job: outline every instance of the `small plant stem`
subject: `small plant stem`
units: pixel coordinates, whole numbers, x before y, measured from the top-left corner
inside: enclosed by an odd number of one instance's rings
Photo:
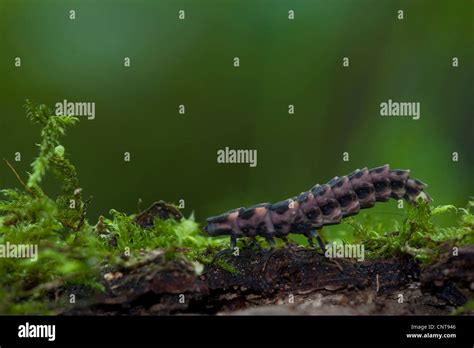
[[[8,160],[4,158],[4,160],[8,166],[12,171],[18,180],[31,195],[35,198],[37,198],[35,194],[26,184],[22,179],[18,173]]]

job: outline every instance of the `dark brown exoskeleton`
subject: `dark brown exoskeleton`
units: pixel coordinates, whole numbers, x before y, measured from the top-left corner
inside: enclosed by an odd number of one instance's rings
[[[229,235],[231,240],[230,251],[235,248],[237,238],[261,236],[265,238],[272,249],[275,243],[274,237],[285,239],[289,233],[303,234],[307,237],[309,244],[313,246],[313,238],[317,238],[320,247],[324,250],[324,244],[316,232],[326,225],[339,224],[343,218],[357,214],[362,209],[373,207],[376,202],[386,202],[391,198],[404,199],[413,204],[420,195],[427,201],[431,201],[430,196],[422,191],[428,186],[417,179],[409,178],[410,170],[389,170],[389,164],[369,170],[368,168],[359,169],[346,176],[334,178],[324,185],[316,185],[308,191],[304,192],[297,196],[274,204],[262,203],[246,208],[234,209],[218,216],[208,218],[204,229],[210,236]]]

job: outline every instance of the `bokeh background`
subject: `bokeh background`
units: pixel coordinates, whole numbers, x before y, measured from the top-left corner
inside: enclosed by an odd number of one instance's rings
[[[96,120],[82,118],[78,125],[69,129],[64,145],[79,172],[84,194],[93,196],[89,219],[92,223],[112,208],[129,213],[137,212],[137,199],[143,199],[143,208],[159,198],[173,202],[185,199],[185,215],[194,213],[198,221],[236,207],[267,201],[277,201],[294,195],[314,185],[364,166],[372,167],[388,163],[394,167],[411,168],[413,175],[430,184],[429,191],[437,204],[465,205],[473,192],[474,105],[473,82],[474,2],[470,0],[443,1],[313,0],[133,0],[72,1],[0,0],[0,157],[9,159],[24,176],[37,152],[38,129],[27,120],[23,107],[26,98],[51,106],[62,100],[96,102]],[[380,117],[379,104],[387,100],[421,102],[421,119]],[[258,164],[255,169],[243,164],[218,164],[216,151],[226,147],[258,150]],[[385,219],[399,219],[395,201],[372,209]],[[0,165],[0,187],[19,187],[18,183],[6,165]],[[44,183],[45,190],[53,195],[58,191],[53,177],[49,176]],[[14,57],[22,57],[22,68],[14,68]],[[342,57],[350,57],[350,68],[342,67]],[[180,103],[186,105],[186,115],[177,114]],[[179,9],[186,10],[186,20],[178,20]],[[123,67],[124,57],[131,57],[131,68]],[[233,68],[233,57],[240,57],[240,68]],[[288,104],[295,104],[295,115],[288,115]],[[452,57],[459,57],[459,67],[452,68]],[[16,151],[22,154],[22,162],[13,162]],[[124,162],[123,153],[131,152],[131,162]],[[288,20],[288,10],[295,10],[295,20]],[[70,9],[76,10],[76,20],[69,20]],[[404,20],[397,20],[398,9],[404,10]],[[349,151],[350,161],[345,163],[341,154]],[[451,154],[459,152],[459,162],[453,162]]]

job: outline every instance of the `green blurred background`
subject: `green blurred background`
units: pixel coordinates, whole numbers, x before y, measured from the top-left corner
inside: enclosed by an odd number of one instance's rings
[[[23,107],[26,98],[52,106],[62,100],[96,102],[96,120],[81,119],[80,124],[70,129],[64,143],[71,159],[77,166],[85,196],[94,196],[89,219],[93,224],[99,214],[107,214],[110,208],[135,214],[138,198],[143,199],[143,208],[158,198],[174,202],[184,198],[186,216],[194,211],[198,222],[232,208],[267,201],[278,201],[360,167],[390,163],[392,167],[410,168],[413,175],[427,182],[435,203],[463,206],[473,194],[474,139],[473,106],[473,77],[474,1],[282,0],[162,0],[44,1],[0,0],[0,156],[9,159],[24,176],[37,152],[38,129],[27,120]],[[421,102],[421,119],[380,117],[379,104],[387,100]],[[217,164],[216,151],[227,146],[237,149],[258,149],[258,164],[255,169],[243,164]],[[18,182],[3,163],[0,167],[0,187],[18,187]],[[388,219],[398,218],[396,204],[392,202],[371,210]],[[51,194],[57,193],[54,177],[48,176],[44,189]],[[14,68],[14,57],[22,57],[22,68]],[[123,57],[131,57],[131,68],[123,67]],[[342,67],[342,57],[350,57],[350,68]],[[178,20],[179,9],[186,10],[186,20]],[[233,57],[240,57],[241,67],[233,68]],[[452,57],[459,57],[459,68],[451,67]],[[179,104],[186,105],[186,115],[178,115]],[[288,104],[295,104],[295,115],[288,115]],[[22,154],[22,162],[13,162],[17,150]],[[124,162],[123,153],[131,152],[131,162]],[[288,10],[295,10],[295,20],[288,20]],[[341,155],[347,150],[351,160],[345,163]],[[76,20],[69,20],[70,9],[76,10]],[[404,10],[404,20],[397,20],[398,9]],[[452,162],[453,151],[459,152],[459,162]]]

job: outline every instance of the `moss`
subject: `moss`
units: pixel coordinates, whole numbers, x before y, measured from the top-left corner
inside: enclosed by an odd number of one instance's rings
[[[388,232],[385,225],[374,220],[366,219],[363,224],[352,218],[345,222],[352,227],[354,243],[361,243],[365,245],[365,250],[368,258],[382,258],[389,257],[401,252],[408,253],[424,263],[432,263],[440,254],[446,244],[459,247],[474,244],[474,216],[472,210],[474,202],[470,201],[467,208],[457,208],[451,205],[438,206],[434,207],[425,202],[420,200],[416,206],[408,206],[405,210],[405,216],[402,222],[395,224],[395,230]],[[455,226],[447,227],[437,226],[432,219],[442,214],[457,214],[457,222]]]
[[[43,105],[36,105],[27,99],[25,106],[27,116],[35,123],[41,126],[41,141],[39,145],[40,151],[39,155],[32,163],[33,172],[29,175],[28,186],[39,186],[48,169],[53,161],[53,157],[57,156],[60,157],[64,156],[64,148],[60,143],[60,137],[64,135],[66,126],[75,124],[78,120],[77,118],[70,116],[55,116],[47,106]],[[63,177],[64,181],[73,180],[76,178],[68,177]]]
[[[453,315],[467,315],[471,314],[471,316],[474,312],[474,300],[468,300],[464,305],[457,308],[450,314]]]
[[[45,196],[34,198],[27,194],[9,190],[5,192],[8,198],[0,203],[2,216],[0,226],[0,244],[7,245],[32,245],[38,248],[37,260],[12,258],[0,258],[0,265],[0,287],[7,293],[0,297],[0,313],[7,314],[16,314],[24,308],[24,313],[31,314],[49,312],[50,304],[42,298],[47,295],[48,291],[57,287],[80,283],[86,283],[90,286],[101,287],[97,280],[101,263],[106,256],[104,249],[99,240],[93,235],[91,228],[85,228],[78,232],[66,229],[58,219],[58,207],[56,202]]]
[[[47,300],[46,296],[51,290],[75,284],[85,285],[91,288],[101,288],[98,278],[101,265],[107,258],[106,246],[95,234],[92,228],[87,224],[81,224],[84,204],[77,192],[78,184],[77,173],[73,165],[67,160],[65,150],[59,141],[61,136],[65,134],[65,126],[74,124],[77,120],[69,116],[56,116],[44,105],[36,106],[27,100],[26,108],[28,117],[41,126],[41,140],[39,146],[39,155],[32,164],[33,171],[29,175],[26,183],[8,162],[25,190],[5,189],[0,192],[0,245],[21,245],[37,247],[38,252],[36,261],[29,258],[0,258],[0,287],[2,291],[0,298],[0,314],[27,314],[50,313],[54,305]],[[57,176],[63,188],[62,195],[54,199],[49,198],[40,187],[41,181],[50,169]],[[76,201],[73,207],[70,202],[73,196]]]
[[[210,261],[212,252],[224,247],[228,244],[228,240],[213,238],[208,238],[201,233],[198,223],[195,222],[193,216],[187,219],[182,219],[178,221],[171,219],[165,220],[155,219],[152,228],[142,228],[134,222],[134,216],[129,216],[115,210],[111,210],[112,219],[103,219],[100,224],[102,229],[106,225],[109,234],[115,235],[116,246],[110,248],[110,252],[115,253],[122,254],[129,250],[131,256],[136,255],[142,250],[145,251],[160,248],[166,249],[168,258],[174,258],[178,254],[183,256],[192,261],[197,261],[205,263]]]

